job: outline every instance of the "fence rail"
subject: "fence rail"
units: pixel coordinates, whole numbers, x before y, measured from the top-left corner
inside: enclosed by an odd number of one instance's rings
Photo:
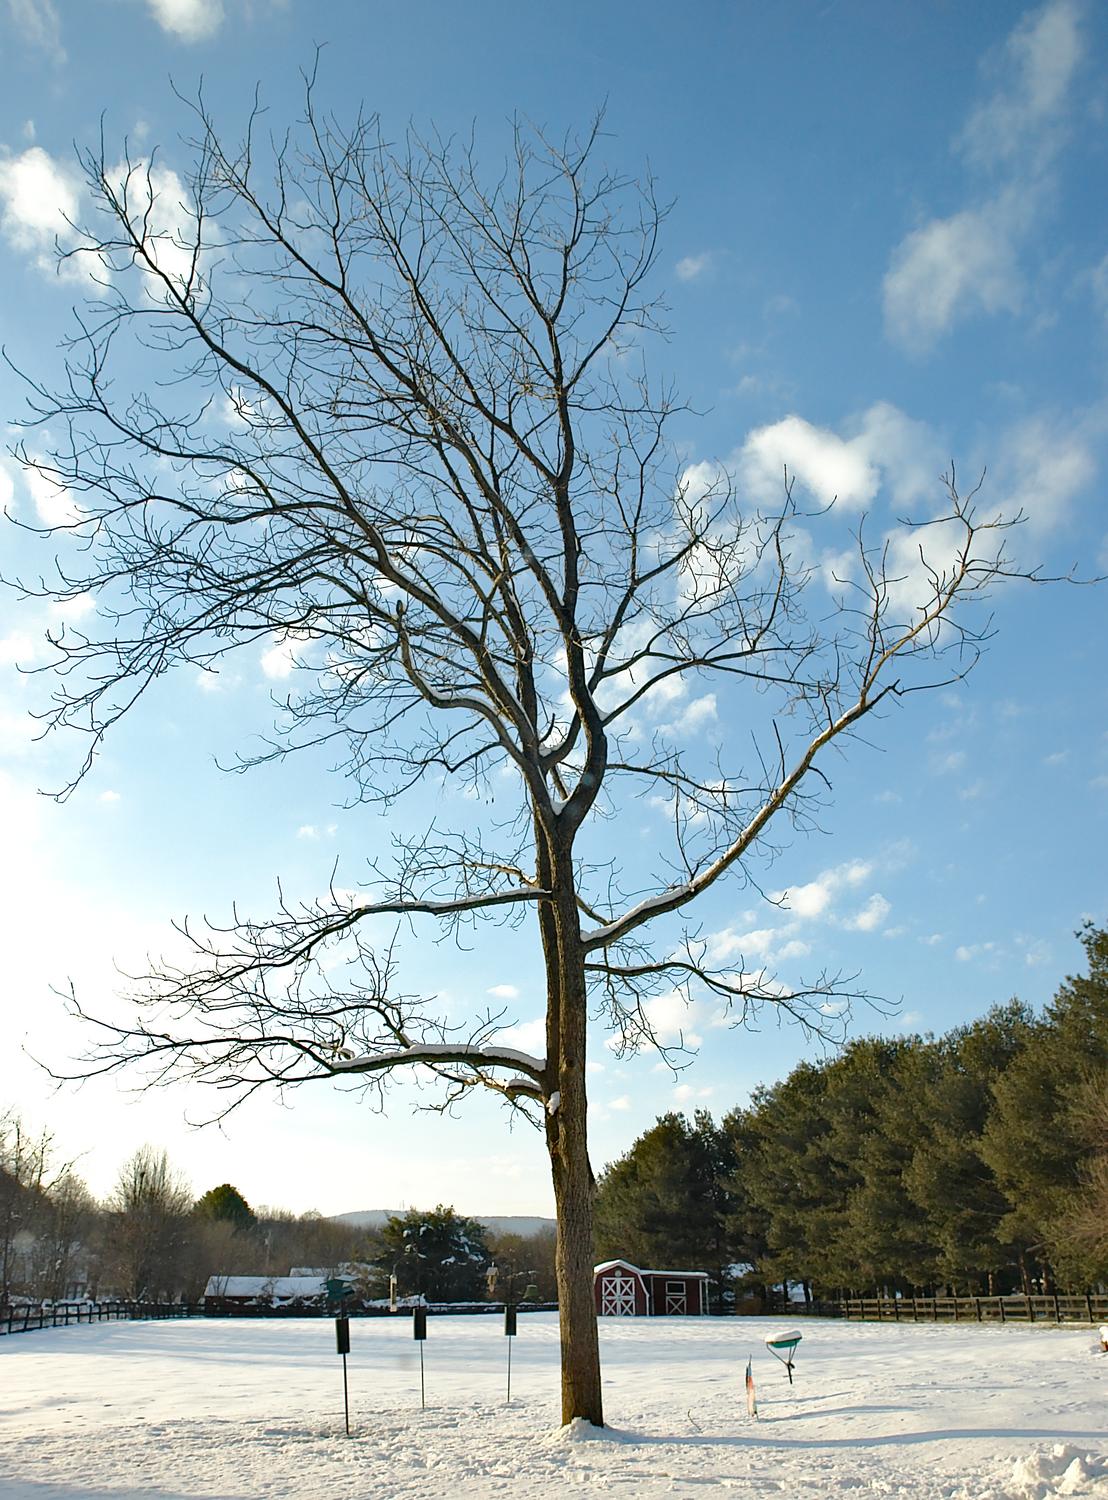
[[[48,1303],[0,1306],[0,1335],[42,1330],[46,1328],[111,1321],[176,1318],[200,1315],[201,1309],[182,1304],[131,1302],[91,1303],[93,1302]]]
[[[1051,1323],[1074,1322],[1108,1322],[1108,1295],[1080,1294],[1023,1296],[852,1298],[820,1306],[819,1311],[849,1319],[901,1322],[1044,1322]]]

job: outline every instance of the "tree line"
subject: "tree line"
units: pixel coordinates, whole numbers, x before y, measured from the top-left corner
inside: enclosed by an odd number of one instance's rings
[[[785,1079],[755,1090],[747,1107],[733,1109],[717,1124],[709,1113],[663,1115],[599,1180],[597,1208],[597,1253],[649,1265],[708,1268],[718,1291],[799,1282],[808,1298],[876,1290],[933,1291],[943,1286],[970,1294],[1087,1288],[1108,1279],[1108,930],[1088,925],[1081,934],[1089,972],[1065,981],[1039,1017],[1017,999],[941,1036],[861,1037],[821,1061],[799,1063]]]
[[[15,1111],[0,1114],[0,1307],[22,1300],[59,1301],[76,1295],[146,1301],[199,1301],[211,1276],[285,1276],[295,1267],[348,1276],[358,1297],[388,1297],[393,1283],[399,1296],[422,1295],[432,1302],[518,1298],[531,1287],[533,1300],[555,1301],[554,1230],[527,1237],[514,1233],[495,1234],[447,1206],[390,1216],[381,1228],[366,1228],[308,1213],[299,1215],[272,1207],[254,1210],[235,1186],[223,1183],[197,1197],[163,1150],[145,1145],[125,1162],[110,1193],[99,1202],[71,1165],[60,1161],[51,1133],[32,1131]]]

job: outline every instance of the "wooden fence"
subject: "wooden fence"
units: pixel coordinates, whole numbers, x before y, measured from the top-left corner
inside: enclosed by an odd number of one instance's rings
[[[835,1303],[813,1305],[813,1311],[851,1319],[897,1322],[979,1322],[1108,1323],[1108,1295],[1082,1294],[1018,1296],[851,1298]]]
[[[181,1304],[134,1302],[113,1302],[107,1303],[77,1302],[49,1304],[0,1305],[0,1335],[17,1333],[76,1324],[110,1321],[179,1318],[199,1315],[202,1309]]]

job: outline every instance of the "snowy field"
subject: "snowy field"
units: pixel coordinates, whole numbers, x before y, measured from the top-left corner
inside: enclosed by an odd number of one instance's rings
[[[514,1345],[512,1404],[505,1405],[506,1342],[499,1317],[433,1317],[425,1347],[427,1411],[420,1411],[418,1350],[407,1319],[353,1321],[349,1366],[353,1436],[343,1434],[341,1369],[331,1320],[157,1322],[60,1329],[0,1338],[0,1496],[7,1500],[152,1496],[205,1500],[288,1496],[308,1500],[389,1500],[395,1497],[513,1496],[513,1500],[582,1496],[656,1500],[660,1497],[881,1495],[956,1500],[1041,1500],[1054,1495],[1108,1497],[1108,1356],[1099,1355],[1093,1330],[960,1326],[866,1325],[804,1319],[794,1388],[762,1344],[777,1325],[761,1320],[603,1320],[602,1337],[608,1429],[557,1428],[557,1332],[555,1315],[523,1315]],[[760,1419],[747,1419],[742,1376],[753,1353]]]

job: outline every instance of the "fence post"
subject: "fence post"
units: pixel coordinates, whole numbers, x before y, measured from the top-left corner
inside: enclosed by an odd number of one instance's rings
[[[918,1323],[918,1311],[917,1298],[914,1293],[912,1298],[913,1312],[913,1321]]]
[[[1056,1289],[1053,1294],[1053,1299],[1056,1324],[1062,1321],[1061,1317],[1059,1297]]]
[[[1085,1295],[1085,1300],[1090,1324],[1095,1322],[1093,1310],[1091,1294],[1087,1291]]]
[[[1026,1299],[1028,1315],[1028,1321],[1033,1323],[1035,1320],[1034,1299],[1032,1295],[1028,1295]]]
[[[1003,1325],[1006,1321],[1006,1313],[1004,1296],[1000,1295],[997,1299],[999,1307],[1000,1321]]]
[[[981,1299],[978,1295],[975,1300],[977,1320],[980,1324],[983,1320]]]

